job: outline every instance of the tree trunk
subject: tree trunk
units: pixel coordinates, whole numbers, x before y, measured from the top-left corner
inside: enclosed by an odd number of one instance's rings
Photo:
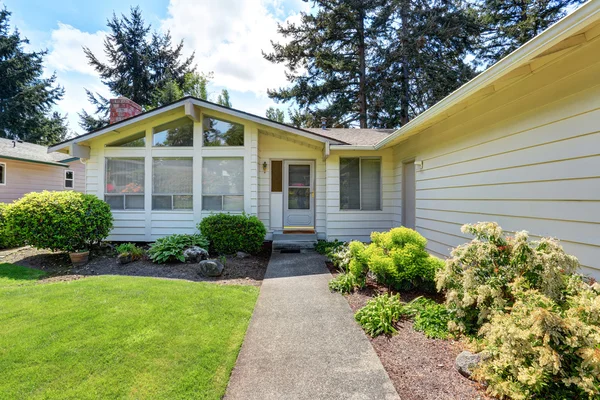
[[[358,16],[359,20],[358,33],[358,45],[359,67],[359,91],[358,95],[360,128],[363,129],[367,128],[367,111],[366,88],[366,67],[365,44],[365,29],[364,24],[365,16],[365,12],[361,9]]]

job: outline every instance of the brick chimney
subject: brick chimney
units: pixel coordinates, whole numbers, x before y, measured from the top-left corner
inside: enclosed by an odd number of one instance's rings
[[[110,124],[116,123],[139,114],[142,112],[142,107],[133,101],[125,97],[118,97],[120,98],[110,100]]]

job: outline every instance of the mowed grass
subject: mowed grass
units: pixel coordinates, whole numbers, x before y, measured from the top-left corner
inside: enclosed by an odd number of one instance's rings
[[[250,286],[226,286],[204,283],[148,278],[107,276],[91,277],[75,281],[38,284],[35,280],[43,276],[43,272],[0,263],[0,399],[218,399],[223,396],[247,328],[258,294],[258,288]]]

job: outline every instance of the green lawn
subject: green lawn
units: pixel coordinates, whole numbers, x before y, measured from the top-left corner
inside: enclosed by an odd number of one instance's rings
[[[76,281],[38,284],[36,280],[43,276],[43,272],[0,263],[0,399],[122,399],[184,399],[193,398],[220,399],[224,393],[258,295],[258,288],[250,286],[222,286],[214,284],[147,278],[107,276],[91,277]]]

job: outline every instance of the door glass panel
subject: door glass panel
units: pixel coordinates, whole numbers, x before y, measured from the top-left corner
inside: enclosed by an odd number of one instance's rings
[[[294,186],[299,187],[310,187],[310,165],[289,165],[289,185],[290,187]]]
[[[288,209],[306,209],[306,210],[310,209],[310,188],[291,188],[290,186],[288,193]]]

